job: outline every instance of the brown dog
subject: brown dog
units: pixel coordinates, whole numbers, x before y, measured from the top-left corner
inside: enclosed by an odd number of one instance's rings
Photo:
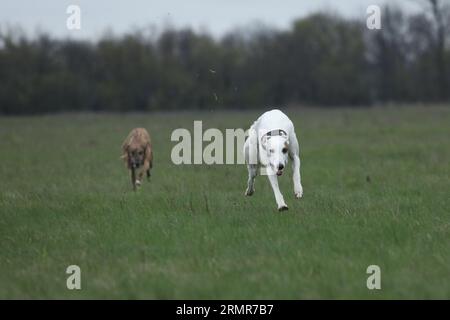
[[[150,176],[150,169],[152,168],[153,156],[152,146],[150,137],[145,128],[134,128],[122,144],[122,158],[125,162],[127,167],[130,171],[131,175],[131,181],[133,186],[133,190],[136,190],[136,186],[140,186],[144,173],[146,173],[149,180]]]

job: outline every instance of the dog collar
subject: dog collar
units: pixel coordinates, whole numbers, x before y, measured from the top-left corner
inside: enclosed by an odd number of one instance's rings
[[[284,130],[280,129],[275,129],[277,130],[273,130],[266,133],[265,135],[270,136],[278,136],[287,135],[287,134]]]

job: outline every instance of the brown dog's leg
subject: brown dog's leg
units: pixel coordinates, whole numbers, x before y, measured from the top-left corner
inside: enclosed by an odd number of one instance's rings
[[[150,169],[152,169],[153,165],[153,152],[150,143],[149,143],[146,148],[146,159],[144,163],[144,167],[147,175],[147,179],[149,182],[151,176]]]
[[[149,167],[149,165],[147,161],[144,161],[144,162],[142,169],[139,171],[138,176],[138,180],[142,183],[143,181],[144,172],[145,173],[148,171]]]
[[[143,177],[145,171],[143,170],[141,170],[138,175],[138,179],[140,183],[142,183]]]
[[[151,167],[149,161],[146,159],[144,162],[144,164],[140,175],[140,179],[142,179],[144,174],[145,172],[148,179],[150,178],[150,169]]]
[[[131,170],[131,180],[133,188],[133,191],[136,191],[136,181],[135,168],[132,167]]]

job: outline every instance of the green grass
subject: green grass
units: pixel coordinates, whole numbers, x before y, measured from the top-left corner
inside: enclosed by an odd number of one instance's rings
[[[365,299],[408,298],[450,298],[450,216],[449,211],[450,107],[404,107],[361,110],[292,110],[287,112],[296,126],[301,146],[303,200],[294,200],[289,169],[281,179],[281,189],[290,208],[287,213],[278,213],[273,195],[266,177],[257,177],[255,196],[247,198],[243,196],[247,173],[244,165],[192,166],[174,166],[170,160],[172,130],[179,127],[192,128],[194,120],[203,120],[203,128],[247,128],[260,112],[218,112],[132,115],[102,115],[82,114],[0,119],[0,298],[63,298],[236,299],[361,298]],[[119,158],[121,142],[132,127],[147,127],[154,139],[155,165],[151,183],[145,183],[137,193],[132,193],[127,173]],[[66,267],[72,264],[80,265],[82,272],[82,291],[69,291],[66,287]],[[372,264],[380,265],[382,274],[382,289],[370,291],[366,287],[366,267]]]

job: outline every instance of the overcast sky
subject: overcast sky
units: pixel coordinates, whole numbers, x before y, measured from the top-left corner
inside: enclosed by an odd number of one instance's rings
[[[30,35],[34,35],[37,30],[48,32],[57,37],[89,38],[94,39],[98,37],[108,29],[118,34],[153,25],[159,28],[169,25],[177,27],[184,27],[188,26],[196,30],[207,31],[215,36],[221,36],[226,32],[237,27],[244,27],[256,21],[278,28],[288,28],[294,19],[319,10],[324,10],[338,13],[344,16],[355,17],[365,17],[367,5],[374,4],[382,5],[388,2],[392,2],[409,11],[413,10],[417,6],[410,0],[270,0],[132,0],[126,1],[120,0],[0,0],[0,29],[9,26],[19,26]],[[79,5],[81,9],[81,30],[75,30],[69,31],[66,27],[66,20],[68,16],[65,9],[71,4]]]

